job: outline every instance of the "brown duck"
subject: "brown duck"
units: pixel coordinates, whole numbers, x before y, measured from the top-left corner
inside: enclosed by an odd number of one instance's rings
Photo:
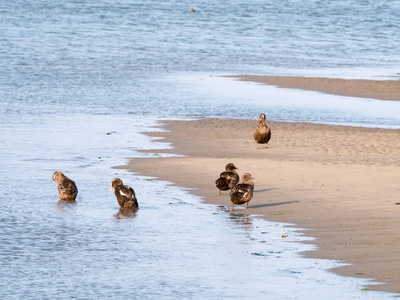
[[[259,119],[259,123],[254,134],[254,138],[258,145],[261,144],[266,144],[265,148],[267,148],[267,144],[269,141],[271,137],[271,130],[265,123],[265,121],[266,117],[264,113],[261,113]]]
[[[225,172],[222,172],[219,177],[215,182],[216,187],[220,190],[220,194],[221,196],[221,191],[223,191],[231,189],[239,182],[239,176],[237,172],[236,171],[237,169],[233,163],[228,163],[225,168]]]
[[[230,194],[231,201],[232,203],[232,210],[234,210],[234,205],[240,205],[246,203],[246,208],[248,208],[248,204],[250,200],[251,200],[253,196],[254,184],[252,181],[254,179],[250,173],[245,173],[242,177],[242,183],[237,184],[232,190]]]
[[[115,179],[112,179],[111,191],[113,191],[117,199],[118,203],[122,209],[139,209],[138,203],[135,194],[134,190],[129,186],[123,184],[122,180],[118,178],[113,178]]]
[[[70,179],[61,172],[57,171],[53,174],[52,178],[58,185],[59,199],[65,201],[75,201],[76,197],[77,197],[78,191],[77,187],[74,181]]]

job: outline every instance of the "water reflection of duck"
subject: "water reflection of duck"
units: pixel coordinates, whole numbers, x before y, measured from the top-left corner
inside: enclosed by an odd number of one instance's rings
[[[111,189],[114,193],[117,198],[118,203],[122,209],[126,209],[135,210],[139,208],[137,200],[135,194],[134,190],[129,186],[123,184],[122,180],[118,178],[113,178],[112,181]]]
[[[123,220],[127,220],[132,219],[136,217],[136,213],[137,209],[128,209],[120,208],[118,212],[114,215],[115,221]]]
[[[267,148],[267,144],[269,141],[271,137],[271,130],[265,123],[265,121],[266,117],[264,113],[261,113],[259,119],[259,123],[254,134],[254,138],[258,145],[261,144],[266,144],[266,148]]]
[[[219,177],[215,182],[216,187],[220,190],[220,194],[221,196],[221,191],[223,191],[231,189],[239,182],[239,176],[237,172],[236,171],[237,169],[233,163],[228,163],[225,168],[225,172],[222,172]]]
[[[76,197],[77,197],[78,191],[77,187],[74,181],[70,179],[61,172],[57,171],[53,174],[52,178],[58,185],[59,198],[63,201],[75,201]]]
[[[240,205],[246,203],[246,208],[248,208],[248,204],[250,200],[251,200],[253,196],[254,184],[252,181],[254,179],[250,173],[245,173],[242,177],[242,183],[237,184],[232,190],[230,194],[230,196],[232,204],[232,209],[233,211],[234,207],[235,204]]]

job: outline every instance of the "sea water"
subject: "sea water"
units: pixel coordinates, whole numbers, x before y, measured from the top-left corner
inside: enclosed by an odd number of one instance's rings
[[[329,298],[390,298],[390,294],[362,290],[369,280],[340,277],[327,271],[340,262],[300,258],[299,252],[313,249],[298,242],[307,238],[281,224],[262,221],[251,215],[229,213],[225,208],[206,205],[187,191],[164,182],[111,168],[125,163],[128,157],[152,157],[137,150],[169,147],[142,135],[161,120],[207,117],[232,118],[256,118],[262,110],[271,120],[311,122],[400,129],[398,102],[350,98],[303,91],[291,91],[218,77],[231,74],[292,75],[355,78],[392,79],[398,77],[399,5],[397,1],[233,1],[229,4],[213,1],[156,1],[0,1],[0,184],[2,188],[0,195],[0,295],[2,299],[96,299],[100,298],[131,299],[224,299],[302,299],[319,298],[322,294]],[[141,208],[136,214],[128,216],[120,212],[115,197],[109,190],[111,179],[117,176],[136,190]],[[57,186],[50,178],[57,169],[76,181],[79,191],[75,204],[58,203]],[[281,239],[284,232],[289,238]]]
[[[2,129],[7,139],[5,156],[8,160],[1,163],[2,205],[0,223],[0,277],[0,294],[3,299],[97,299],[101,298],[124,299],[265,299],[301,299],[318,298],[322,292],[331,300],[343,297],[380,299],[388,294],[361,290],[370,282],[366,279],[345,278],[330,273],[326,270],[341,263],[327,260],[301,258],[299,253],[316,247],[298,243],[310,239],[281,224],[263,221],[240,211],[233,213],[228,208],[202,204],[201,199],[192,195],[186,190],[152,178],[134,175],[128,171],[111,168],[124,163],[124,157],[141,157],[153,155],[137,152],[142,149],[166,147],[140,133],[151,130],[150,126],[157,124],[157,119],[128,114],[119,116],[107,115],[76,115],[54,119],[45,117]],[[121,211],[109,186],[113,177],[121,177],[125,183],[134,186],[141,209],[135,214],[128,215]],[[79,191],[76,203],[59,203],[56,183],[50,179],[54,170],[61,170],[76,181]],[[82,129],[82,125],[92,124]],[[289,236],[283,240],[282,234]]]

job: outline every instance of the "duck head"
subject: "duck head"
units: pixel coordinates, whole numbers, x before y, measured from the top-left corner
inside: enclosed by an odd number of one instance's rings
[[[227,172],[230,171],[237,170],[237,169],[233,163],[228,163],[225,168],[225,169]]]
[[[112,178],[111,185],[111,191],[114,191],[117,186],[119,186],[123,185],[123,184],[122,180],[118,178],[114,178],[113,180]]]
[[[242,176],[242,183],[249,183],[253,181],[251,180],[255,180],[250,173],[244,173]]]
[[[58,171],[57,171],[53,174],[52,179],[57,183],[61,183],[66,177],[62,172]]]

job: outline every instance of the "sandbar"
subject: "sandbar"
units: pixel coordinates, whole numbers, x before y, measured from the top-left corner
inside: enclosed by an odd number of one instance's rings
[[[282,76],[271,76],[249,75],[233,75],[231,76],[224,76],[226,77],[237,78],[242,81],[249,81],[276,86],[281,88],[298,89],[314,91],[330,94],[352,97],[367,98],[383,100],[400,101],[400,80],[375,80],[353,79],[330,78],[312,77]]]
[[[239,175],[249,171],[255,179],[255,192],[248,209],[239,208],[241,213],[256,214],[268,220],[293,224],[294,228],[302,228],[305,235],[316,238],[309,242],[318,246],[318,250],[303,253],[307,258],[339,260],[348,264],[332,271],[344,276],[371,278],[384,284],[370,285],[370,289],[398,293],[400,290],[400,130],[339,126],[316,124],[267,121],[272,131],[272,137],[267,148],[259,149],[252,136],[258,123],[258,116],[253,120],[225,119],[202,119],[191,121],[165,121],[158,126],[164,130],[145,133],[160,142],[170,143],[174,149],[154,150],[145,151],[151,153],[169,153],[182,155],[182,157],[159,157],[152,155],[147,158],[137,158],[130,160],[129,166],[121,166],[141,175],[159,178],[189,189],[193,193],[203,198],[205,202],[230,207],[231,203],[227,194],[220,197],[214,183],[228,162],[233,162],[239,169]]]

